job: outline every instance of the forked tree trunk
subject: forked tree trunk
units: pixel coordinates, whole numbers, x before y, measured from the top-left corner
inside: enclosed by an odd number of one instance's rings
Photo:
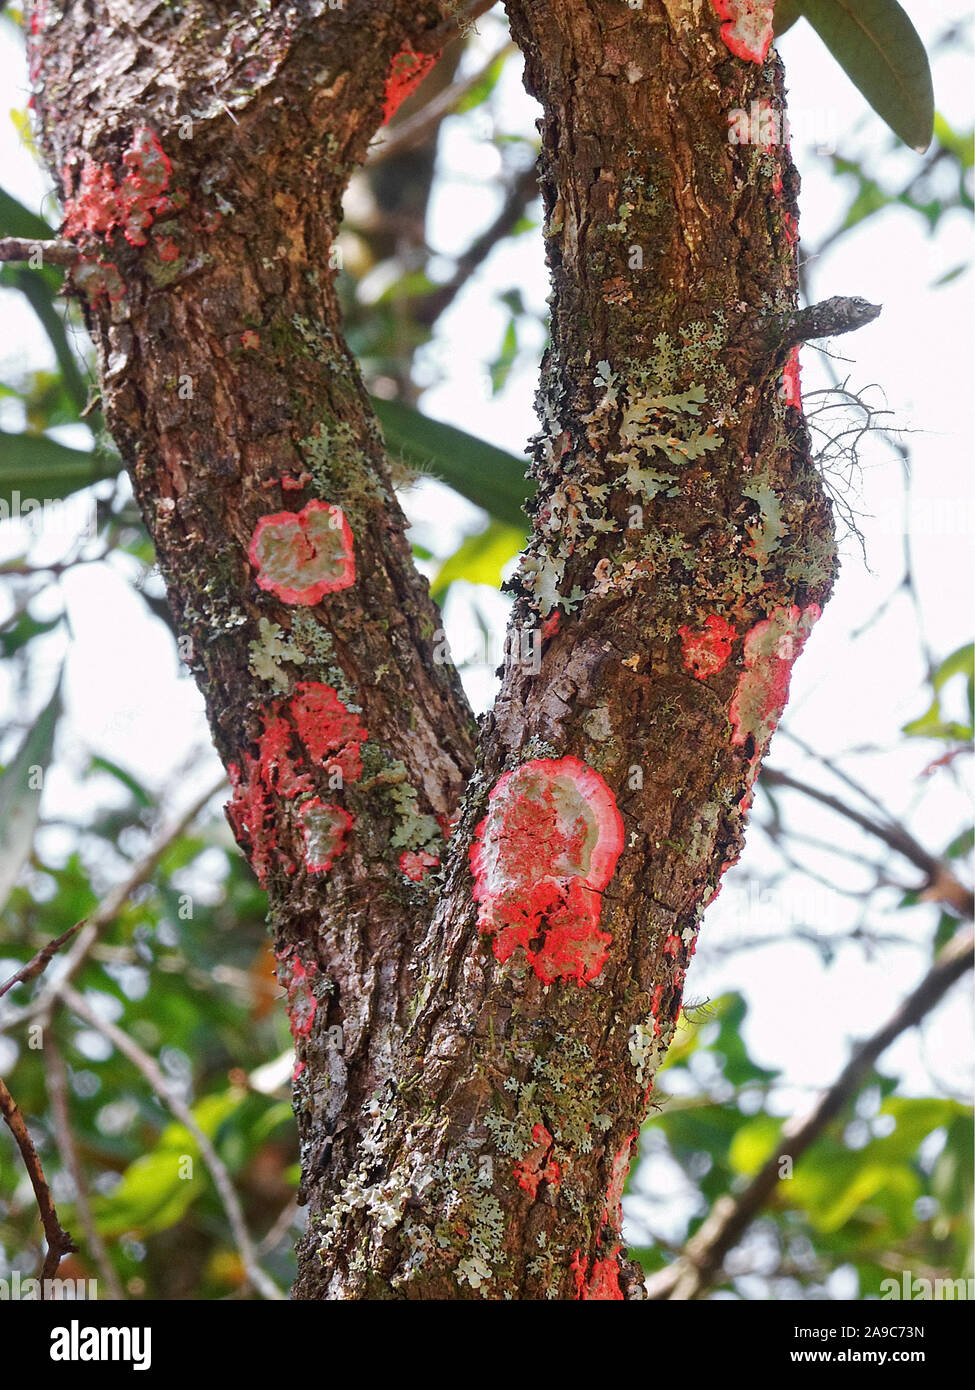
[[[538,487],[500,694],[478,734],[443,646],[441,621],[414,569],[368,398],[342,338],[329,259],[350,171],[405,85],[457,26],[433,3],[69,1],[34,5],[30,51],[42,141],[67,209],[66,229],[85,253],[74,276],[99,354],[104,410],[154,540],[183,647],[206,699],[216,745],[235,786],[230,819],[258,875],[264,880],[298,1053],[295,1103],[309,1210],[295,1293],[302,1298],[622,1298],[642,1284],[620,1248],[620,1193],[657,1068],[668,1046],[703,909],[738,853],[754,776],[787,693],[789,668],[832,585],[834,558],[831,519],[806,438],[783,322],[796,303],[796,175],[768,117],[782,113],[782,71],[773,50],[763,59],[762,13],[771,6],[722,5],[727,23],[704,0],[510,0],[511,28],[526,57],[526,83],[543,107],[541,177],[552,280],[552,341],[541,371],[540,432],[532,445]],[[751,34],[733,22],[735,9],[759,11]]]

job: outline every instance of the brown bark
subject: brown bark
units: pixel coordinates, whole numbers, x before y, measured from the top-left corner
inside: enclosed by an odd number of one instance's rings
[[[831,521],[800,416],[778,393],[786,349],[769,347],[761,322],[795,309],[795,174],[786,152],[728,143],[728,110],[784,98],[779,61],[744,62],[724,48],[711,7],[696,0],[510,0],[508,14],[543,112],[540,173],[553,284],[552,341],[542,371],[533,532],[519,578],[502,691],[477,740],[457,679],[442,657],[438,616],[411,564],[378,433],[342,335],[327,262],[346,180],[380,121],[385,77],[399,50],[434,51],[450,28],[437,5],[221,5],[89,2],[37,7],[37,107],[48,162],[77,196],[81,151],[122,179],[133,130],[150,128],[171,161],[170,202],[141,246],[78,232],[90,257],[113,261],[125,290],[87,296],[88,321],[99,353],[106,417],[130,470],[223,760],[239,771],[256,759],[263,730],[299,681],[328,683],[368,730],[361,773],[335,792],[322,768],[302,764],[314,792],[355,817],[349,842],[327,874],[305,869],[296,797],[271,795],[267,884],[276,943],[291,990],[301,1069],[294,1089],[310,1218],[295,1293],[304,1298],[637,1297],[641,1279],[620,1253],[618,1194],[658,1064],[679,1014],[682,982],[704,905],[740,849],[747,796],[765,743],[774,687],[798,642],[795,615],[826,602],[834,569]],[[522,946],[502,965],[478,926],[467,851],[499,775],[528,761],[568,756],[595,768],[616,798],[626,837],[598,919],[612,945],[596,979],[542,981]],[[356,584],[300,608],[256,587],[247,547],[262,515],[299,509],[314,498],[344,508],[355,539]],[[687,657],[711,617],[729,633],[727,661],[692,670]],[[442,872],[411,885],[397,864],[403,846],[438,850]],[[448,846],[430,826],[462,809]]]

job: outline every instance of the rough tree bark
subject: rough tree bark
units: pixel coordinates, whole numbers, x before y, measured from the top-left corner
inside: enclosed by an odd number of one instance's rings
[[[510,22],[543,113],[540,170],[553,289],[551,345],[541,369],[533,531],[519,574],[501,692],[478,733],[446,655],[438,615],[411,563],[378,429],[339,326],[330,260],[346,180],[410,76],[455,36],[458,25],[436,0],[265,3],[43,0],[32,8],[30,57],[42,143],[83,258],[73,277],[98,351],[105,416],[128,467],[167,585],[183,649],[205,696],[215,741],[235,787],[230,820],[265,887],[298,1053],[295,1092],[309,1220],[294,1295],[303,1298],[622,1298],[643,1288],[621,1248],[619,1194],[675,1022],[702,912],[739,850],[752,784],[788,690],[789,669],[831,588],[835,563],[830,511],[808,449],[793,349],[775,329],[796,306],[796,171],[767,121],[783,111],[782,68],[762,29],[772,6],[680,0],[508,0]],[[732,115],[751,112],[762,132],[746,144]],[[480,834],[477,895],[469,852]]]

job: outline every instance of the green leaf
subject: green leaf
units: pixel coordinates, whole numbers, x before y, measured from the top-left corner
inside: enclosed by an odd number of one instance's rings
[[[967,742],[971,740],[975,723],[975,644],[970,643],[963,646],[948,656],[935,671],[931,677],[933,701],[923,715],[903,726],[902,732],[913,737],[927,737],[951,742],[958,741]],[[968,725],[944,718],[941,707],[941,694],[945,685],[955,676],[964,676],[966,683],[966,695],[969,718]]]
[[[788,31],[801,16],[801,7],[800,0],[777,0],[774,11],[773,19],[775,36],[778,37]]]
[[[373,397],[372,402],[390,450],[401,455],[412,466],[446,483],[499,521],[524,533],[526,526],[522,503],[534,490],[534,484],[525,479],[526,461],[452,426],[431,419],[403,403]]]
[[[11,763],[0,778],[0,910],[5,906],[11,890],[30,854],[39,818],[40,801],[44,777],[51,756],[56,725],[61,710],[60,676],[54,693]]]
[[[6,625],[0,635],[0,651],[4,658],[8,658],[25,646],[35,637],[49,632],[58,626],[62,620],[61,616],[42,621],[34,619],[26,612],[21,612],[15,620]]]
[[[6,191],[0,187],[0,236],[6,236],[43,241],[52,239],[55,235],[54,229],[40,216],[32,212]]]
[[[116,477],[122,465],[116,456],[80,450],[66,446],[45,435],[23,433],[11,434],[0,431],[0,499],[10,510],[14,493],[39,501],[63,499],[74,492],[104,478]]]
[[[930,68],[923,44],[905,10],[894,0],[795,0],[797,6],[874,110],[905,143],[920,153],[929,147],[934,128],[934,100]]]
[[[503,567],[523,548],[526,532],[493,520],[484,531],[467,537],[458,549],[442,565],[431,586],[433,598],[440,603],[450,584],[458,579],[499,588]]]
[[[94,755],[89,765],[89,771],[103,771],[114,778],[130,791],[140,807],[147,808],[153,805],[153,799],[142,784],[130,773],[112,761],[99,755]]]

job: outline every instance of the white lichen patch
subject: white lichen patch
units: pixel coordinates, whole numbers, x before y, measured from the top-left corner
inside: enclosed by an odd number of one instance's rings
[[[298,664],[305,662],[305,654],[291,637],[282,639],[283,628],[261,616],[258,623],[259,637],[249,642],[249,669],[254,676],[269,683],[276,693],[285,693],[290,689],[291,680],[280,664],[283,660]]]

